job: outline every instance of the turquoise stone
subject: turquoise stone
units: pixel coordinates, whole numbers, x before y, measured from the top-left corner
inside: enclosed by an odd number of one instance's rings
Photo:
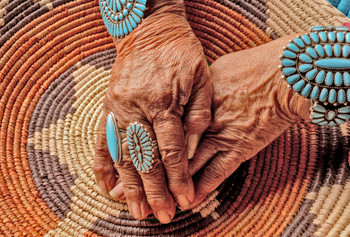
[[[296,83],[293,87],[293,89],[297,92],[301,91],[304,87],[305,83],[305,81],[304,80],[300,80],[300,81]]]
[[[342,108],[341,108],[337,111],[340,113],[350,113],[350,107],[344,107]]]
[[[303,64],[299,66],[299,70],[302,72],[306,72],[310,70],[313,66],[310,64]]]
[[[322,31],[326,29],[322,26],[313,26],[312,25],[311,30],[316,31]]]
[[[345,123],[345,121],[341,119],[336,118],[335,121],[338,123],[336,124],[341,124]],[[343,116],[339,114],[338,115],[337,117],[342,118]],[[344,116],[344,118],[347,118],[347,116]]]
[[[337,45],[334,45],[334,53],[336,57],[339,57],[341,54],[341,49],[342,49],[340,45],[339,44],[335,44]]]
[[[124,0],[120,0],[121,4],[124,5],[125,5],[126,1]]]
[[[289,49],[295,52],[299,52],[300,51],[298,47],[293,43],[289,43],[288,45],[288,49]]]
[[[320,71],[316,77],[316,82],[320,84],[323,83],[324,79],[326,74],[325,71]]]
[[[132,27],[132,28],[136,28],[137,24],[136,23],[132,17],[132,16],[129,15],[128,19]]]
[[[136,7],[142,11],[144,11],[146,7],[144,6],[146,5],[138,4],[139,3],[135,4],[135,8]]]
[[[326,85],[328,85],[329,86],[333,84],[333,73],[332,72],[328,72],[326,78],[326,82],[325,80]]]
[[[310,33],[310,36],[314,43],[319,43],[319,39],[318,34],[314,33],[316,32],[311,32],[313,33]]]
[[[321,113],[325,113],[326,111],[327,110],[323,107],[319,105],[316,105],[314,108],[314,110]]]
[[[348,56],[350,52],[350,46],[346,45],[344,46],[343,47],[343,57],[348,57]]]
[[[309,80],[315,79],[314,78],[316,75],[318,71],[317,69],[314,69],[310,71],[306,74],[306,78]]]
[[[315,112],[311,114],[311,117],[314,119],[324,118],[324,114],[319,113],[315,113]]]
[[[129,32],[131,32],[133,29],[130,24],[127,18],[125,21]]]
[[[333,53],[332,46],[328,44],[324,46],[326,53],[329,57],[331,57]]]
[[[119,12],[122,8],[120,3],[119,0],[116,0],[117,8]]]
[[[141,19],[133,12],[131,12],[131,16],[132,16],[136,23],[140,23],[141,21]]]
[[[121,20],[123,19],[123,14],[119,14],[119,18],[118,16],[119,20]]]
[[[346,33],[346,42],[349,43],[350,43],[350,33]]]
[[[111,156],[114,162],[116,162],[118,157],[118,142],[114,126],[113,121],[113,119],[111,115],[109,115],[107,116],[106,129],[106,136],[108,149]]]
[[[310,56],[314,58],[318,58],[316,51],[312,48],[310,47],[309,46],[306,50],[306,51]]]
[[[123,32],[126,36],[128,33],[128,29],[127,29],[125,21],[122,22],[123,28]]]
[[[128,3],[126,7],[127,9],[131,9],[132,5],[131,3]]]
[[[331,89],[329,93],[328,100],[329,103],[335,103],[337,98],[337,94],[335,89]]]
[[[311,40],[309,36],[306,34],[302,35],[301,37],[306,44],[310,45],[311,44]]]
[[[327,125],[329,123],[326,121],[321,122],[317,123],[322,126]]]
[[[339,114],[338,113],[337,118],[340,118],[339,120],[339,121],[336,120],[337,123],[340,124],[344,123],[346,121],[342,121],[342,120],[347,120],[350,119],[350,115],[344,114]],[[340,119],[343,119],[341,120]]]
[[[319,86],[318,88],[317,86],[313,88],[312,92],[310,97],[312,98],[310,99],[317,100],[318,100],[319,92]]]
[[[324,32],[319,32],[319,36],[321,40],[321,41],[326,42],[327,40],[327,34]]]
[[[123,36],[123,34],[122,23],[120,23],[118,24],[119,36]]]
[[[332,58],[328,59],[322,59],[315,62],[315,65],[322,68],[329,69],[350,69],[350,60],[346,59],[336,58]]]
[[[329,125],[330,126],[335,126],[336,125],[333,121],[329,122],[328,126]]]
[[[347,101],[350,102],[350,89],[348,89],[347,92]]]
[[[325,122],[325,119],[323,118],[319,118],[321,119],[314,119],[313,118],[312,123],[316,124],[320,124],[320,126],[322,122]],[[327,125],[327,122],[326,123]]]
[[[317,52],[320,57],[324,57],[325,56],[325,52],[323,47],[320,45],[316,45],[315,48]]]
[[[295,38],[293,41],[299,46],[302,48],[306,46],[305,45],[303,41],[299,38]]]
[[[284,56],[287,57],[291,58],[295,58],[298,56],[296,54],[291,51],[287,50],[284,50]]]
[[[123,11],[123,15],[126,16],[127,16],[128,12],[128,10],[124,9]]]
[[[328,37],[330,41],[334,42],[336,38],[336,36],[334,32],[328,32]]]
[[[292,68],[291,67],[287,68],[284,68],[283,71],[284,74],[287,75],[294,74],[292,73],[296,72],[296,68]]]
[[[343,76],[344,82],[345,85],[348,86],[350,85],[350,74],[347,72],[345,72]]]
[[[339,89],[338,96],[338,100],[337,98],[338,103],[342,104],[343,103],[345,102],[346,98],[345,92],[342,88],[340,91]]]
[[[116,22],[118,19],[118,15],[116,13],[113,18]]]
[[[147,136],[145,136],[141,141],[141,143],[145,143],[145,142],[149,141],[149,137]]]
[[[136,8],[133,8],[133,10],[141,19],[143,16],[143,12]]]
[[[324,88],[324,90],[323,88],[320,94],[320,101],[324,102],[325,101],[327,100],[328,94],[328,89]]]
[[[342,85],[343,81],[343,80],[342,76],[340,72],[336,72],[334,80],[334,84],[337,86],[338,86]]]
[[[344,33],[342,32],[337,32],[337,41],[339,42],[343,42],[345,37]]]
[[[335,28],[339,29],[337,30],[345,31],[349,31],[349,29],[345,26],[339,26]]]
[[[312,63],[312,61],[311,57],[307,56],[309,55],[304,54],[300,54],[299,56],[299,60],[300,59],[305,62],[310,63]]]
[[[293,84],[301,77],[297,74],[294,75],[290,76],[287,78],[287,82],[292,85]]]
[[[310,84],[307,84],[304,88],[301,93],[302,96],[306,97],[310,94],[312,87]]]
[[[288,66],[286,67],[290,66],[294,66],[295,64],[295,62],[289,59],[283,59],[282,62],[283,67],[284,66]]]
[[[137,2],[142,3],[140,4],[146,5],[147,0],[137,0]]]

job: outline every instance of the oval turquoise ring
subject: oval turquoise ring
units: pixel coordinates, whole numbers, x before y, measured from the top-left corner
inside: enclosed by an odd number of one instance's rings
[[[110,154],[114,162],[118,163],[121,161],[122,157],[122,142],[120,132],[121,131],[119,128],[118,123],[113,113],[111,112],[110,112],[107,117],[106,126],[106,136],[108,148]]]
[[[146,129],[143,125],[136,122],[131,124],[130,124],[126,130],[128,148],[130,153],[131,159],[135,167],[139,172],[144,173],[148,173],[152,168],[154,153],[153,149],[157,144],[157,142],[152,140],[152,139]]]
[[[347,103],[350,103],[350,39],[350,33],[347,27],[330,27],[316,26],[311,28],[311,33],[299,36],[289,42],[281,56],[282,65],[280,67],[283,73],[282,77],[295,92],[312,101],[311,112],[312,123],[320,125],[331,125],[342,124],[350,119],[350,108]]]

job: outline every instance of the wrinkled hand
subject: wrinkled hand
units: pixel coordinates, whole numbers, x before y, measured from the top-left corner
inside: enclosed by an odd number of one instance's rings
[[[137,219],[145,219],[151,212],[163,223],[169,222],[175,214],[175,201],[183,208],[187,208],[194,198],[194,188],[192,178],[188,171],[188,158],[193,156],[202,132],[208,127],[211,119],[210,107],[211,99],[211,89],[209,69],[202,50],[202,46],[192,31],[186,19],[183,0],[149,0],[149,9],[146,13],[147,17],[128,37],[120,41],[116,40],[117,52],[117,57],[112,70],[112,76],[104,103],[104,111],[101,125],[97,139],[94,164],[94,172],[98,185],[105,194],[109,193],[115,199],[121,198],[124,192],[131,214]],[[121,182],[117,181],[113,166],[113,162],[108,152],[106,141],[106,118],[109,111],[114,113],[120,128],[124,129],[134,122],[142,123],[149,133],[152,139],[158,141],[158,146],[154,149],[155,155],[153,167],[149,173],[138,173],[131,161],[126,142],[122,144],[123,157],[121,162],[116,165]],[[126,133],[122,133],[122,140],[126,137]]]
[[[308,119],[309,115],[310,102],[295,94],[292,89],[287,88],[287,83],[281,79],[282,74],[278,68],[280,64],[279,56],[283,52],[282,47],[288,44],[288,40],[295,38],[295,35],[283,38],[255,48],[230,54],[222,57],[215,61],[210,68],[213,87],[213,121],[201,140],[194,157],[190,162],[189,169],[192,175],[201,169],[202,173],[195,185],[196,197],[190,208],[198,204],[212,191],[237,169],[241,163],[251,158],[286,130],[291,125],[302,118]]]

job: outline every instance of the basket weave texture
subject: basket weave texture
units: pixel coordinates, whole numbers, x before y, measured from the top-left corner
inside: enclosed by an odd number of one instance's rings
[[[245,163],[198,207],[190,211],[178,213],[170,224],[162,225],[154,219],[139,221],[132,218],[125,203],[114,201],[100,193],[92,172],[94,145],[102,110],[102,101],[106,91],[116,53],[111,39],[102,22],[97,0],[1,0],[0,5],[0,236],[189,236],[350,236],[350,178],[348,161],[349,147],[349,130],[345,125],[342,130],[336,127],[323,127],[302,123],[293,126],[249,161]],[[195,33],[201,42],[210,63],[224,54],[257,46],[291,33],[307,31],[311,25],[341,25],[349,19],[324,0],[185,0],[187,17]]]

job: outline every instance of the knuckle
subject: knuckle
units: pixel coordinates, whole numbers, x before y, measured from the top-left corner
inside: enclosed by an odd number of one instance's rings
[[[131,184],[123,183],[123,188],[125,196],[129,199],[137,199],[141,197],[143,193],[143,189],[140,185],[136,184]]]
[[[148,195],[147,198],[147,200],[149,204],[152,208],[159,209],[164,209],[167,205],[168,201],[165,196],[166,195]]]
[[[162,161],[166,169],[174,167],[179,167],[184,166],[184,162],[183,155],[184,151],[180,148],[175,148],[177,149],[169,149],[163,150],[160,152],[161,154]]]
[[[106,174],[110,172],[113,172],[113,166],[104,164],[102,163],[95,162],[93,166],[93,170],[94,174]]]

